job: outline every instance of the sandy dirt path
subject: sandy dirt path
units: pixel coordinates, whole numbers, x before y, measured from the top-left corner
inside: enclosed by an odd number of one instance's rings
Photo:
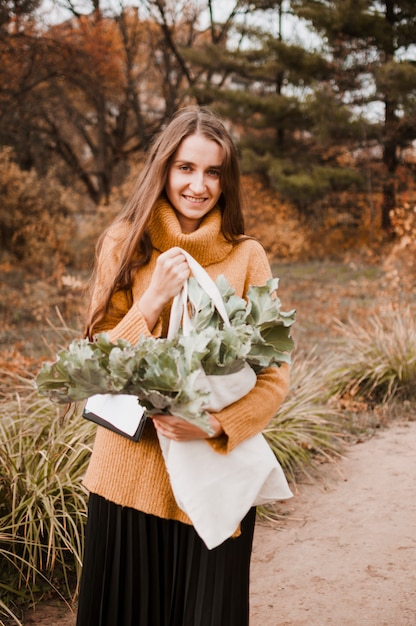
[[[364,443],[349,448],[345,458],[335,466],[325,467],[325,478],[317,484],[299,486],[299,493],[286,506],[292,511],[280,530],[257,525],[252,565],[251,626],[416,626],[416,422],[396,422]]]

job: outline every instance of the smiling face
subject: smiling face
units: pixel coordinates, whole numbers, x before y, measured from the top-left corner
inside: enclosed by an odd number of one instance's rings
[[[221,195],[220,172],[223,159],[223,149],[219,144],[198,133],[185,138],[179,146],[174,156],[168,171],[166,186],[166,193],[169,200],[175,210],[183,232],[188,233],[195,231],[199,226],[203,218],[217,203]]]

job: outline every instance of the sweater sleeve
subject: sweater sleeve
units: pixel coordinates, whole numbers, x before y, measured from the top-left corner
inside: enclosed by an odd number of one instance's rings
[[[94,330],[96,334],[100,332],[108,332],[111,342],[123,338],[135,345],[141,335],[160,337],[162,322],[159,320],[151,332],[148,327],[145,319],[131,295],[129,302],[129,295],[124,291],[118,291],[112,295],[109,310]],[[96,305],[100,291],[106,290],[109,284],[113,279],[118,264],[120,247],[122,242],[122,228],[118,227],[115,232],[109,232],[105,238],[99,255],[94,285],[91,300],[91,308]]]
[[[160,337],[162,324],[160,320],[156,324],[152,331],[150,331],[144,317],[137,306],[133,305],[119,323],[115,327],[108,331],[109,336],[111,341],[115,341],[120,338],[126,339],[128,341],[133,345],[137,343],[141,335],[148,336],[152,335],[156,337]]]
[[[229,452],[244,440],[260,432],[266,427],[281,405],[285,398],[289,389],[290,375],[289,365],[285,363],[278,367],[272,367],[266,368],[259,373],[255,387],[244,397],[215,415],[220,422],[225,434],[215,439],[207,440],[214,449],[222,453]]]

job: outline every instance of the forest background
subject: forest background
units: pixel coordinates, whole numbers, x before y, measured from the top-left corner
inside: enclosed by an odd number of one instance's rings
[[[295,261],[338,255],[349,248],[375,254],[384,243],[383,259],[393,236],[410,235],[414,218],[416,154],[416,7],[413,1],[281,0],[277,2],[168,2],[104,3],[99,0],[44,2],[40,0],[7,0],[0,7],[1,56],[0,79],[0,213],[1,265],[8,284],[7,268],[20,268],[11,275],[25,286],[6,298],[4,342],[8,347],[7,324],[16,321],[36,322],[49,316],[52,290],[63,315],[72,324],[71,300],[74,288],[90,271],[92,263],[92,240],[120,209],[130,193],[149,142],[178,108],[190,103],[207,104],[223,116],[238,144],[247,193],[247,229],[262,240],[272,259]],[[36,277],[44,281],[30,286]]]
[[[0,260],[2,328],[0,332],[3,412],[2,439],[12,441],[9,418],[15,410],[22,416],[33,399],[28,382],[41,363],[69,339],[82,333],[85,308],[85,291],[92,268],[95,242],[103,229],[121,209],[132,190],[150,141],[179,107],[195,103],[208,106],[222,115],[238,146],[247,204],[246,231],[262,240],[275,269],[286,278],[281,284],[284,309],[295,305],[300,315],[296,331],[302,356],[324,337],[328,340],[330,321],[357,313],[362,324],[362,348],[369,316],[397,313],[409,332],[413,333],[416,232],[416,6],[413,0],[289,0],[246,2],[146,0],[142,2],[3,0],[0,6]],[[16,503],[22,475],[22,448],[1,452],[0,490],[1,538],[0,551],[10,560],[0,581],[0,606],[9,616],[20,601],[27,601],[27,580],[32,592],[39,584],[39,572],[53,579],[59,570],[72,594],[76,585],[82,544],[64,549],[75,551],[78,561],[69,566],[61,545],[47,547],[50,525],[30,536],[37,551],[35,556],[20,548],[24,537],[27,546],[29,522],[16,522]],[[317,438],[309,444],[304,431],[296,454],[303,463],[300,448],[316,454]],[[298,379],[307,389],[320,387],[299,367]],[[349,410],[366,407],[348,389]],[[9,563],[20,576],[18,585],[7,580]],[[18,563],[36,563],[38,575]],[[37,517],[45,519],[35,495]]]
[[[60,271],[91,269],[91,238],[117,213],[129,194],[149,142],[179,107],[192,103],[210,106],[224,117],[238,145],[248,198],[248,226],[264,243],[272,258],[293,260],[318,257],[348,247],[372,247],[398,234],[396,210],[414,204],[416,117],[416,7],[411,0],[368,1],[288,0],[234,3],[145,1],[132,4],[65,0],[45,5],[39,0],[12,0],[3,2],[0,14],[1,43],[0,102],[1,249],[3,262],[20,263],[39,275],[51,276]]]

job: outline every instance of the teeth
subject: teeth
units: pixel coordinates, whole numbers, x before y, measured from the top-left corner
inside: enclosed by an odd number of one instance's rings
[[[189,201],[196,203],[200,203],[204,202],[205,198],[197,198],[189,196],[185,196],[185,198]]]

